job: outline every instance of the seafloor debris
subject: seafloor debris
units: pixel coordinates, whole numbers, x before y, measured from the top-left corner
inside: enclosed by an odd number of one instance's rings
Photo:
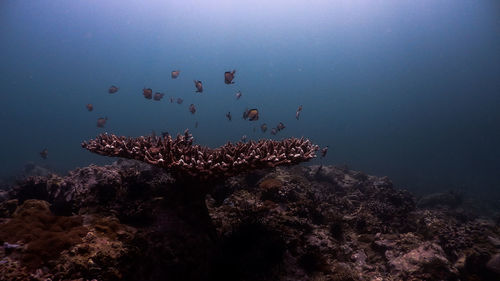
[[[166,170],[137,161],[121,160],[107,166],[89,166],[72,171],[66,176],[37,176],[17,184],[0,205],[0,219],[0,280],[64,280],[71,279],[92,280],[163,280],[167,275],[169,280],[493,280],[499,279],[500,225],[493,220],[469,214],[460,206],[445,204],[432,204],[437,208],[417,207],[415,197],[407,191],[394,188],[388,179],[332,166],[282,167],[271,170],[257,170],[249,174],[232,177],[215,187],[203,201],[215,232],[208,234],[199,213],[194,213],[192,197]],[[37,248],[29,246],[48,230],[53,231],[48,241],[42,240]],[[48,247],[51,254],[43,254],[43,260],[30,258],[32,251],[46,251]],[[14,224],[22,231],[9,231]],[[28,199],[42,199],[48,202]]]

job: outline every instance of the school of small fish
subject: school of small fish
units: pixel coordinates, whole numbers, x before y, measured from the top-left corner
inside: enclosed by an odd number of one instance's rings
[[[144,87],[142,93],[145,99],[157,101],[161,101],[165,95],[163,92],[156,92],[153,94],[153,89]],[[246,108],[242,115],[243,119],[253,122],[254,121],[258,121],[260,117],[260,111],[256,108]],[[235,84],[236,70],[224,71],[224,83],[228,85]],[[287,127],[280,121],[275,127],[271,128],[270,133],[272,135],[276,135]],[[195,93],[203,93],[204,89],[203,82],[197,79],[193,80],[195,89]],[[107,117],[98,117],[96,126],[99,128],[104,128],[108,119]],[[176,98],[171,96],[169,98],[170,104],[175,102],[180,105],[185,101],[181,97]],[[170,72],[171,79],[175,79],[179,78],[181,71],[177,69]],[[121,89],[118,87],[113,85],[108,88],[108,94],[114,94],[116,93]],[[295,113],[295,117],[298,121],[302,112],[303,106],[299,105]],[[188,110],[193,116],[197,110],[195,104],[190,104]],[[260,124],[260,130],[262,133],[266,133],[268,129],[268,125],[265,123]],[[320,150],[321,158],[325,157],[328,150],[328,145]],[[44,159],[46,159],[49,151],[45,148],[39,155]],[[89,112],[93,111],[94,107],[93,103],[88,103],[85,107]],[[239,89],[235,94],[236,100],[238,100],[242,97],[242,93]],[[232,114],[228,111],[225,115],[228,121],[232,121]],[[245,134],[240,140],[244,142],[248,139]],[[198,128],[198,121],[195,121],[194,127]],[[162,132],[162,137],[169,134],[166,132]],[[256,126],[253,127],[253,133],[257,130]]]

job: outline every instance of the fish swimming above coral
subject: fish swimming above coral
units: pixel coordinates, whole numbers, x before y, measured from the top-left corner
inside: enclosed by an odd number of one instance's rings
[[[247,120],[248,118],[249,120],[250,121],[255,121],[259,119],[259,113],[258,109],[249,109],[247,107],[243,113],[243,119]]]
[[[328,146],[327,146],[323,148],[322,148],[320,152],[321,152],[321,158],[324,158],[327,154],[328,150]]]
[[[182,104],[183,103],[183,99],[182,98],[178,98],[177,100],[177,104]]]
[[[265,133],[266,132],[268,128],[267,129],[267,125],[268,124],[265,123],[261,124],[260,128],[263,133]]]
[[[102,128],[103,128],[106,123],[108,119],[107,117],[100,117],[99,119],[98,117],[97,123],[97,127]]]
[[[236,70],[231,70],[233,71],[226,71],[224,74],[224,80],[225,84],[234,84],[234,82],[233,81]]]
[[[113,94],[117,92],[119,89],[119,88],[113,85],[108,89],[108,93],[111,94]]]
[[[228,121],[231,121],[232,120],[232,116],[230,112],[227,112],[226,115],[226,119],[227,117]]]
[[[192,113],[190,114],[195,114],[196,110],[196,109],[194,104],[190,104],[189,109],[189,111]]]
[[[93,105],[89,103],[89,104],[86,105],[86,109],[90,112],[91,111],[93,111]]]
[[[40,155],[43,159],[47,159],[48,155],[48,149],[46,148],[44,149],[39,153]]]
[[[150,88],[143,88],[143,94],[146,99],[152,99],[153,93],[152,89]]]
[[[299,118],[300,114],[302,110],[302,105],[300,105],[297,110],[296,112],[296,116],[295,114],[297,121]]]
[[[204,92],[203,91],[203,86],[202,82],[198,80],[194,80],[194,82],[196,90],[195,92],[200,93]]]
[[[255,121],[259,120],[259,111],[256,109],[250,109],[248,112],[247,116],[249,121]]]
[[[280,123],[276,126],[276,128],[278,132],[286,128],[284,124],[282,122],[278,122]]]
[[[156,92],[154,95],[153,99],[156,101],[159,101],[163,98],[164,94],[165,93]]]
[[[242,96],[242,95],[241,91],[237,91],[239,92],[236,92],[235,96],[238,101]]]
[[[180,70],[175,70],[171,72],[171,78],[174,79],[178,78],[180,74]]]

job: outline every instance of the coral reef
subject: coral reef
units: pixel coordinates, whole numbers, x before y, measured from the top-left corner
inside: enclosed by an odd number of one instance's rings
[[[0,261],[0,280],[132,280],[417,280],[497,280],[500,276],[500,224],[494,220],[465,212],[458,205],[460,200],[449,201],[449,196],[432,196],[419,202],[410,192],[394,188],[389,179],[333,166],[279,167],[272,170],[258,170],[230,178],[214,187],[203,200],[193,200],[180,184],[162,168],[131,160],[120,160],[108,166],[90,166],[74,170],[66,176],[33,177],[17,185],[0,204],[0,230],[1,234]],[[56,226],[69,221],[61,227],[74,236],[41,262],[35,263],[28,259],[31,239],[19,239],[30,234],[30,225],[39,224],[56,233]],[[15,223],[19,232],[3,231]],[[191,213],[204,209],[209,217],[203,218],[204,213]]]
[[[79,278],[106,280],[122,280],[122,270],[118,270],[119,266],[123,267],[128,250],[122,241],[130,241],[134,236],[135,232],[133,228],[122,225],[115,219],[91,215],[83,216],[57,216],[50,212],[48,201],[29,199],[17,207],[11,218],[6,219],[1,225],[0,232],[0,242],[4,243],[0,250],[0,254],[2,258],[0,262],[0,280],[75,280]]]
[[[92,152],[107,156],[113,156],[138,160],[167,169],[173,173],[180,173],[178,180],[188,177],[197,179],[201,181],[223,179],[256,169],[281,165],[291,165],[310,160],[315,157],[318,147],[306,139],[289,138],[280,141],[268,140],[251,141],[247,143],[240,142],[233,144],[229,142],[221,147],[215,149],[194,145],[192,136],[187,129],[183,134],[173,138],[168,134],[161,137],[153,136],[133,138],[121,137],[115,135],[101,134],[96,139],[85,142],[81,146]]]
[[[55,216],[50,212],[49,205],[46,201],[40,201],[31,199],[26,201],[16,209],[10,220],[3,224],[0,230],[0,241],[14,244],[17,243],[24,243],[26,247],[23,252],[22,259],[23,265],[31,269],[35,269],[42,266],[47,259],[55,257],[62,251],[81,241],[82,236],[86,233],[86,229],[82,225],[82,217],[63,217]]]

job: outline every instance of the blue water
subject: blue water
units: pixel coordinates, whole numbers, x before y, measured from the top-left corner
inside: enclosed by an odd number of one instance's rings
[[[189,127],[199,144],[218,146],[229,140],[235,141],[246,135],[250,138],[272,137],[268,131],[280,121],[287,127],[275,137],[306,136],[321,146],[330,145],[328,158],[312,163],[341,164],[373,174],[390,176],[398,186],[425,192],[454,188],[469,192],[499,196],[500,174],[500,1],[434,0],[428,1],[115,1],[50,0],[30,1],[3,0],[0,4],[0,129],[0,177],[16,174],[29,161],[49,166],[60,172],[94,163],[102,164],[111,161],[82,149],[80,143],[103,132],[134,136],[167,131],[174,134]],[[145,99],[142,95],[143,86],[167,94],[160,102]],[[259,122],[244,121],[240,116],[246,107],[260,109]],[[234,85],[224,85],[223,72],[237,70]],[[201,94],[195,94],[193,79],[203,80],[205,91]],[[95,127],[98,117],[109,117],[104,129]],[[179,79],[171,80],[169,72],[175,69],[181,69]],[[170,96],[184,98],[184,104],[180,105],[168,101]],[[120,87],[119,93],[111,95],[106,91],[112,84]],[[39,152],[46,147],[49,151],[48,160],[40,159]],[[259,126],[263,121],[270,127],[266,134],[260,133]],[[304,105],[300,120],[294,119],[298,105]],[[192,116],[187,109],[192,102],[198,111]],[[94,104],[94,112],[85,110],[86,103]],[[229,110],[234,117],[231,123],[224,116]],[[234,95],[240,89],[244,96],[238,101]]]

